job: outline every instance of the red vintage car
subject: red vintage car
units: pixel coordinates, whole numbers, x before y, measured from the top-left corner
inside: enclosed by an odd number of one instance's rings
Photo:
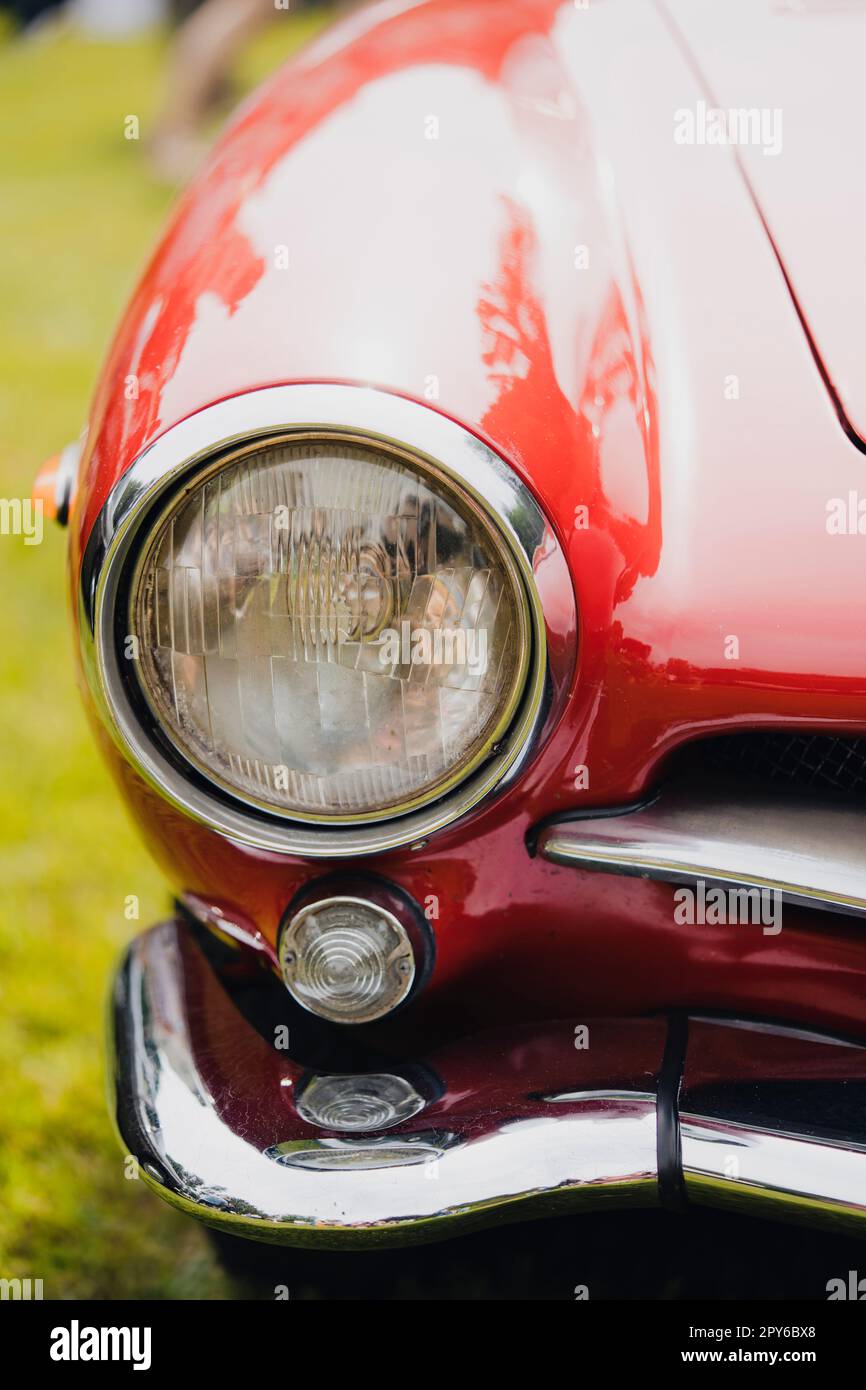
[[[446,1237],[468,1225],[606,1204],[717,1204],[857,1227],[866,1216],[866,653],[866,393],[861,361],[863,183],[838,171],[857,169],[864,9],[817,3],[384,0],[321,37],[246,104],[181,202],[125,314],[100,379],[82,451],[68,450],[54,479],[56,511],[67,521],[84,693],[99,744],[177,898],[173,916],[132,942],[113,990],[113,1102],[120,1140],[160,1196],[217,1228],[265,1241],[340,1247]]]

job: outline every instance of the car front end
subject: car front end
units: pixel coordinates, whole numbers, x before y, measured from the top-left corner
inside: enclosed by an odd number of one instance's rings
[[[631,6],[628,44],[608,7],[521,0],[492,27],[484,0],[381,6],[317,42],[245,108],[184,197],[123,319],[99,385],[81,457],[56,478],[58,512],[69,511],[72,589],[84,696],[101,749],[175,896],[173,915],[131,943],[112,994],[112,1108],[122,1146],[160,1196],[207,1223],[257,1240],[340,1247],[444,1238],[469,1226],[602,1205],[720,1205],[861,1230],[866,1212],[863,794],[866,783],[866,602],[856,545],[825,524],[829,503],[856,493],[866,447],[840,414],[781,257],[736,157],[681,145],[673,112],[706,100],[700,77],[659,6]]]

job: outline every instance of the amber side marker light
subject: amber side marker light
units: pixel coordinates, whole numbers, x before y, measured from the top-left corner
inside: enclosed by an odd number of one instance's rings
[[[60,452],[45,460],[34,479],[31,492],[32,502],[40,504],[45,518],[62,526],[67,526],[70,508],[74,499],[78,469],[82,448],[82,440],[76,440],[68,445]]]
[[[56,454],[45,461],[34,479],[31,494],[33,502],[41,504],[44,516],[47,520],[63,522],[59,516],[56,491],[57,477],[61,454]]]

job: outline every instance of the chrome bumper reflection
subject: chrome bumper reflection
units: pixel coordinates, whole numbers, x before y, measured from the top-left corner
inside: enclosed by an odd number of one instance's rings
[[[422,1060],[361,1050],[354,1041],[347,1060],[345,1030],[305,1031],[305,1022],[287,1014],[290,1047],[285,1042],[285,992],[268,977],[239,989],[214,967],[186,925],[172,920],[134,940],[117,974],[113,1003],[115,1118],[122,1145],[139,1161],[142,1176],[167,1200],[207,1222],[262,1240],[337,1246],[436,1239],[487,1221],[566,1212],[599,1203],[655,1205],[659,1200],[748,1201],[761,1196],[782,1212],[858,1222],[866,1213],[866,1149],[862,1106],[837,1104],[846,1087],[864,1089],[866,1051],[795,1033],[693,1021],[687,1053],[678,1057],[671,1040],[685,1035],[659,1019],[590,1021],[587,1047],[575,1047],[575,1025],[566,1021],[434,1049]],[[806,1077],[814,1119],[797,1127],[795,1092]],[[676,1096],[682,1082],[683,1125],[677,1123]]]

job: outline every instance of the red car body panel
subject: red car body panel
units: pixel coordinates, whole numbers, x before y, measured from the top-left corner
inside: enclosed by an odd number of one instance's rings
[[[827,536],[826,501],[859,486],[865,459],[841,428],[769,239],[732,153],[711,162],[673,144],[673,109],[704,96],[691,64],[654,6],[634,7],[630,45],[617,39],[609,5],[582,12],[559,0],[433,0],[377,7],[311,47],[247,105],[181,203],[123,319],[96,394],[72,528],[73,579],[94,522],[117,480],[149,444],[179,421],[221,398],[272,384],[312,380],[369,383],[440,409],[498,449],[538,498],[569,560],[581,630],[569,631],[566,601],[553,639],[578,657],[564,714],[513,786],[416,852],[402,851],[359,865],[393,879],[433,912],[438,957],[431,984],[395,1028],[424,1030],[446,1016],[452,1023],[633,1013],[666,1008],[727,1009],[858,1032],[866,1025],[866,966],[860,930],[841,919],[792,909],[778,938],[727,925],[685,932],[673,922],[669,885],[562,868],[529,856],[525,835],[541,820],[570,811],[635,802],[653,788],[669,755],[691,737],[769,725],[833,731],[866,729],[866,588],[857,540]],[[215,905],[241,932],[274,945],[281,916],[299,886],[333,867],[244,848],[183,817],[143,784],[102,729],[98,736],[151,849],[178,890]]]
[[[726,109],[768,109],[779,114],[781,140],[778,153],[765,154],[762,146],[742,145],[737,152],[812,336],[816,352],[848,426],[860,442],[866,441],[866,378],[862,366],[862,326],[866,317],[866,279],[862,272],[866,219],[866,198],[861,178],[839,176],[839,169],[854,170],[862,160],[863,100],[863,59],[866,48],[866,15],[861,5],[838,3],[770,3],[766,0],[731,0],[723,8],[707,0],[667,0],[667,7],[695,58],[714,104]]]

